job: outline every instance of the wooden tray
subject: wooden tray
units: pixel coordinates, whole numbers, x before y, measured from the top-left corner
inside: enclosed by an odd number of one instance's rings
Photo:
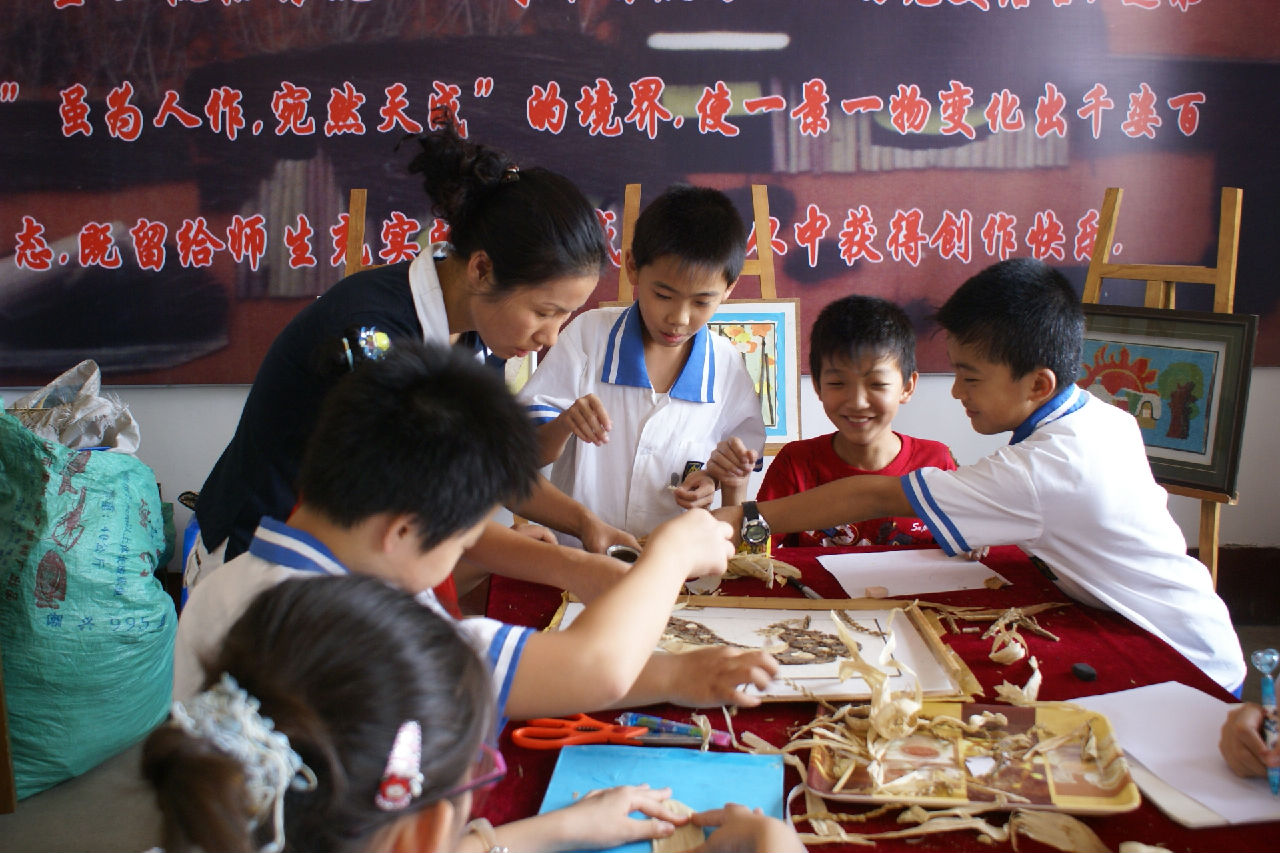
[[[1008,720],[1007,726],[985,728],[981,734],[942,739],[925,732],[891,742],[882,759],[885,784],[913,772],[926,786],[922,793],[909,795],[891,791],[876,792],[866,765],[859,762],[839,791],[832,790],[847,765],[835,766],[841,760],[830,748],[818,746],[811,750],[806,784],[815,794],[834,801],[879,804],[891,802],[929,807],[944,807],[997,802],[999,791],[1011,795],[1003,806],[1100,815],[1131,811],[1140,805],[1141,797],[1130,775],[1122,750],[1115,743],[1109,722],[1102,715],[1065,703],[1046,703],[1032,707],[971,703],[925,702],[921,717],[951,716],[963,720],[986,711],[1003,714]],[[1026,733],[1035,726],[1041,727],[1041,740],[1080,731],[1080,736],[1028,759],[998,763],[989,757],[992,744],[1002,736]],[[1081,757],[1088,730],[1098,745],[1098,761]]]

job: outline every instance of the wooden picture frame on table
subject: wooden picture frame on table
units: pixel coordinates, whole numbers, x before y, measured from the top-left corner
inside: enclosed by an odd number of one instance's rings
[[[1251,315],[1085,304],[1086,327],[1079,384],[1100,399],[1130,412],[1138,420],[1153,475],[1161,483],[1235,496],[1258,317]]]
[[[775,632],[779,625],[804,620],[804,629],[827,635],[834,635],[833,619],[841,617],[860,645],[863,660],[887,673],[891,689],[913,694],[918,684],[925,698],[939,701],[969,701],[983,694],[982,686],[962,658],[941,639],[945,631],[935,611],[917,602],[886,599],[812,599],[749,596],[688,595],[679,598],[671,619],[678,623],[694,623],[703,636],[696,645],[714,645],[727,642],[746,648],[764,648],[778,655],[780,646],[795,642]],[[794,660],[760,697],[763,702],[810,701],[869,701],[871,694],[869,685],[859,674],[841,680],[835,675],[840,659],[815,663]],[[559,630],[571,623],[585,606],[567,592],[546,630]],[[893,637],[892,663],[883,666],[876,658],[888,642],[889,632]]]

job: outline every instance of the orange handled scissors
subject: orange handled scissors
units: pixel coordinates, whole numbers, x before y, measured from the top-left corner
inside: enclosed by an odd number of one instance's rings
[[[529,720],[526,725],[516,728],[512,733],[512,740],[517,745],[533,749],[555,749],[570,745],[595,744],[656,745],[697,745],[701,743],[701,737],[652,731],[643,726],[625,726],[603,722],[580,713],[568,718],[542,718]]]

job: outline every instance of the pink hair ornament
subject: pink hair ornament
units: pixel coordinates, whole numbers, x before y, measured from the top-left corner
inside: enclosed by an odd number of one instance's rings
[[[424,779],[421,769],[422,735],[420,724],[415,720],[407,720],[401,724],[395,737],[374,803],[383,811],[399,811],[407,807],[413,799],[421,794]]]

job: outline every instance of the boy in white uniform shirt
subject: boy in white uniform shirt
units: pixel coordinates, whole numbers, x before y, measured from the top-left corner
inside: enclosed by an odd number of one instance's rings
[[[175,649],[175,698],[182,700],[196,692],[205,679],[203,667],[232,625],[259,591],[290,578],[352,573],[371,575],[417,595],[421,603],[439,609],[430,590],[449,574],[460,555],[480,536],[488,516],[502,500],[524,497],[536,482],[536,442],[526,416],[497,375],[460,350],[401,343],[380,361],[366,362],[331,390],[307,445],[299,475],[300,505],[286,524],[267,518],[258,528],[247,552],[225,564],[194,588],[179,620]],[[766,687],[778,664],[764,651],[709,647],[686,655],[651,654],[667,621],[672,603],[686,576],[723,573],[731,549],[729,528],[698,511],[658,529],[642,557],[563,631],[540,632],[483,618],[465,618],[458,625],[492,668],[499,712],[521,719],[671,701],[699,707],[724,703],[758,704],[745,686]]]
[[[763,450],[765,434],[759,399],[741,356],[727,339],[710,333],[705,325],[732,291],[744,261],[746,234],[741,218],[727,197],[716,189],[675,186],[660,195],[638,216],[632,247],[623,261],[636,285],[637,302],[625,308],[599,308],[573,319],[520,393],[531,416],[538,425],[542,464],[551,464],[550,481],[609,524],[645,537],[656,525],[687,508],[709,506],[719,485],[727,502],[741,499],[747,478],[721,475],[719,483],[703,468],[721,442],[738,448],[742,466],[753,466]]]
[[[902,477],[861,476],[835,482],[776,501],[759,502],[758,509],[775,532],[815,529],[882,515],[919,515],[948,555],[996,545],[1015,544],[1037,559],[1062,591],[1085,604],[1114,610],[1168,642],[1227,690],[1238,693],[1245,677],[1244,659],[1224,602],[1214,591],[1206,568],[1186,553],[1185,538],[1167,510],[1167,494],[1152,478],[1139,428],[1133,417],[1074,385],[1081,363],[1084,320],[1078,297],[1061,274],[1037,260],[1015,259],[995,264],[966,281],[939,310],[936,320],[947,333],[947,351],[956,375],[952,393],[964,407],[974,429],[985,436],[1012,430],[1011,443],[976,463],[950,471],[924,467]],[[741,508],[716,511],[732,523],[741,519]]]

